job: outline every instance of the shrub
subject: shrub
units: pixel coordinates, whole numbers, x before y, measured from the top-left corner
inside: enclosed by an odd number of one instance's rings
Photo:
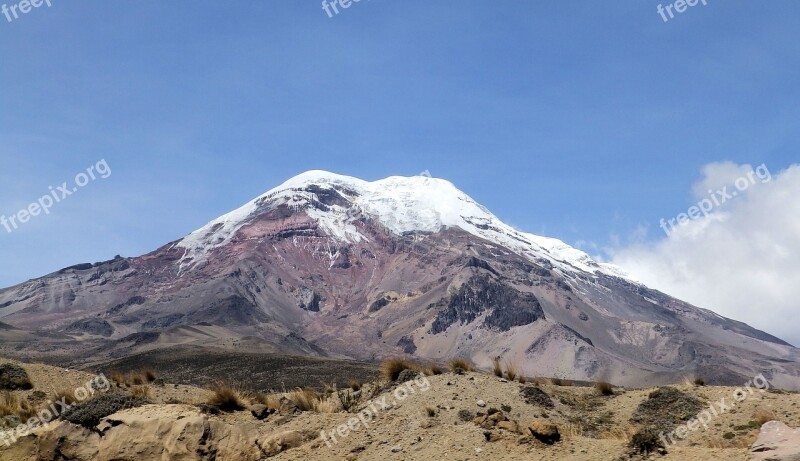
[[[523,375],[520,375],[519,378],[519,383],[521,384],[525,384],[527,382],[527,378]]]
[[[531,386],[526,386],[520,390],[520,396],[524,399],[526,403],[549,409],[555,407],[549,395],[537,387]]]
[[[0,390],[28,390],[34,388],[25,369],[18,365],[8,363],[0,365]]]
[[[341,407],[344,411],[349,412],[357,407],[360,401],[362,393],[355,390],[350,391],[346,390],[342,390],[337,393],[337,395],[341,404]]]
[[[503,376],[503,372],[500,361],[499,357],[493,360],[493,372],[495,376],[502,378]]]
[[[384,378],[390,381],[396,381],[402,371],[406,370],[419,371],[419,367],[407,360],[398,358],[390,359],[384,361],[381,366]]]
[[[614,391],[613,387],[610,383],[604,382],[597,382],[594,386],[599,393],[604,396],[609,396],[614,395]]]
[[[699,378],[699,377],[694,379],[693,384],[697,386],[704,386],[705,384],[705,382],[703,378]]]
[[[455,359],[450,362],[450,371],[454,371],[458,368],[462,369],[469,372],[474,371],[473,366],[465,359]]]
[[[352,391],[358,391],[361,389],[362,385],[362,383],[356,380],[351,380],[349,384]]]
[[[125,409],[133,408],[152,403],[147,399],[141,397],[116,393],[106,393],[77,404],[69,409],[62,413],[62,418],[67,421],[89,428],[96,426],[100,421],[103,418]]]
[[[700,400],[688,394],[682,392],[672,387],[662,387],[648,394],[648,399],[643,401],[636,409],[631,419],[631,423],[640,424],[646,427],[657,427],[663,430],[667,430],[684,423],[694,417],[706,407]]]
[[[245,410],[245,406],[243,402],[242,396],[239,391],[228,385],[219,385],[212,389],[213,394],[206,403],[210,406],[214,407],[222,411],[229,412]]]
[[[462,421],[467,422],[471,421],[475,418],[472,412],[468,410],[464,409],[458,411],[458,418]]]
[[[332,394],[336,392],[337,392],[337,385],[334,383],[327,383],[323,381],[320,381],[323,391],[324,394]]]
[[[660,448],[665,448],[655,429],[648,427],[646,427],[633,434],[629,443],[629,447],[630,447],[639,453],[648,454]]]
[[[428,407],[425,408],[426,413],[428,417],[435,417],[436,415],[436,410],[433,408],[428,406]]]

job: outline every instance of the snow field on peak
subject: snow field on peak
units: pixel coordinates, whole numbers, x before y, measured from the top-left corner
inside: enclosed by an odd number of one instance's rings
[[[395,176],[373,182],[317,170],[313,170],[294,177],[243,206],[213,221],[184,238],[176,245],[187,250],[183,259],[192,258],[196,263],[214,248],[225,245],[259,210],[261,201],[269,200],[271,208],[284,204],[297,209],[303,209],[330,236],[342,242],[355,243],[366,239],[353,224],[354,218],[352,211],[334,204],[327,212],[308,206],[315,194],[306,190],[310,186],[339,186],[357,195],[346,197],[365,214],[380,222],[391,231],[397,234],[416,231],[437,232],[446,227],[458,227],[467,232],[496,243],[532,260],[544,258],[563,271],[578,270],[592,274],[596,271],[632,280],[621,268],[608,264],[598,264],[587,254],[566,244],[560,240],[518,231],[502,222],[488,210],[446,180],[422,176],[406,177]]]

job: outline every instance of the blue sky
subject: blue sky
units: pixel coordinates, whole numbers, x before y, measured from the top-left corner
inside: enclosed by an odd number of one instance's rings
[[[119,2],[55,0],[9,23],[0,15],[0,213],[9,216],[103,158],[112,169],[111,177],[93,183],[10,234],[0,228],[0,286],[11,285],[76,263],[143,254],[184,235],[302,171],[324,169],[368,179],[430,171],[434,176],[447,178],[510,224],[531,232],[556,237],[602,256],[603,248],[663,239],[658,219],[677,215],[695,201],[691,192],[708,163],[766,164],[776,173],[798,160],[800,105],[800,29],[796,28],[800,3],[708,0],[664,24],[652,0],[543,2],[511,1],[362,1],[330,19],[317,1],[137,1]]]

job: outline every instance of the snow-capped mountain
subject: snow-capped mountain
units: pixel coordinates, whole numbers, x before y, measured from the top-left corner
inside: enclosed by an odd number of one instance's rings
[[[368,238],[354,225],[357,220],[367,217],[375,220],[397,235],[418,232],[436,233],[446,228],[457,228],[507,248],[534,261],[545,259],[562,271],[601,272],[605,274],[630,279],[628,275],[614,265],[595,262],[585,253],[558,240],[518,231],[502,222],[488,210],[446,180],[424,176],[402,177],[396,176],[372,182],[319,170],[315,170],[298,175],[234,211],[218,218],[178,242],[177,246],[187,250],[184,261],[201,262],[212,250],[229,242],[236,232],[266,211],[283,207],[305,211],[326,234],[342,244],[357,243]],[[338,203],[334,201],[324,209],[312,206],[319,198],[317,188],[328,188],[340,192],[344,201]]]
[[[601,263],[558,240],[517,231],[447,181],[428,177],[392,177],[372,182],[321,171],[307,171],[184,237],[144,256],[78,265],[0,292],[0,320],[15,329],[0,331],[0,353],[45,356],[55,345],[89,361],[182,344],[375,360],[405,353],[438,362],[460,355],[487,367],[496,356],[516,363],[524,374],[612,381],[621,384],[648,384],[682,379],[698,374],[710,382],[738,383],[760,371],[784,387],[800,386],[799,350],[765,333],[651,290],[631,279],[618,267]],[[50,339],[33,341],[26,329]]]

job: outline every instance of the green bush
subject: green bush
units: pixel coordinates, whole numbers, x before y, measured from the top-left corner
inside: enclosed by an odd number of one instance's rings
[[[26,371],[21,367],[17,365],[9,363],[0,365],[0,390],[28,390],[33,388],[33,386]]]
[[[100,420],[105,417],[125,409],[133,408],[152,403],[151,401],[143,397],[114,393],[102,394],[83,402],[79,403],[62,413],[62,418],[67,421],[89,428],[91,428],[99,424]]]
[[[659,448],[665,448],[655,429],[647,427],[636,432],[630,439],[629,446],[637,452],[646,454],[654,451]]]

